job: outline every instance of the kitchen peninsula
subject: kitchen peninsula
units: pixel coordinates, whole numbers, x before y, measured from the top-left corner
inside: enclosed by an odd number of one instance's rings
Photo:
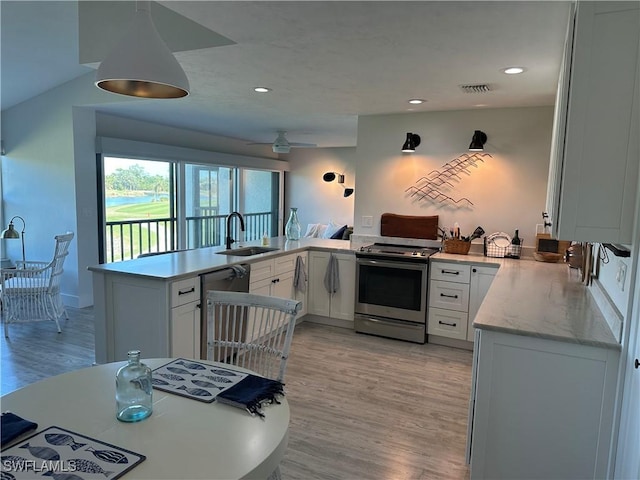
[[[270,238],[267,247],[273,251],[247,256],[220,254],[225,247],[210,247],[139,258],[132,260],[89,267],[93,277],[95,324],[95,357],[98,364],[126,359],[126,352],[133,348],[140,349],[146,357],[160,357],[181,356],[198,357],[200,338],[200,276],[238,265],[264,265],[268,260],[286,259],[290,268],[287,272],[292,283],[296,255],[306,255],[307,250],[312,249],[320,252],[351,253],[349,241],[312,238],[304,238],[298,241],[287,241],[282,237]],[[259,282],[272,274],[264,269],[253,269],[251,279],[260,290],[251,289],[255,293],[264,293]],[[259,241],[235,243],[234,250],[246,246],[261,246]],[[191,355],[181,347],[191,345]]]

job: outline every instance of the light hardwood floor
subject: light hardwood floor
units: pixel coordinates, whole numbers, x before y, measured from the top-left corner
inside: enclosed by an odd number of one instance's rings
[[[430,344],[420,345],[359,334],[349,330],[304,322],[297,326],[285,380],[287,397],[291,410],[289,445],[281,469],[283,480],[380,479],[389,480],[468,479],[469,471],[465,461],[465,447],[472,358],[471,352]],[[10,341],[2,337],[2,394],[43,378],[90,365],[94,362],[92,313],[90,309],[70,309],[71,320],[62,323],[63,333],[57,335],[54,322],[20,325],[10,329]]]

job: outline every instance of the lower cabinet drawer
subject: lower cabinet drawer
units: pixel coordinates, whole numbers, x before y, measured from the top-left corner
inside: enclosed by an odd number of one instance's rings
[[[200,289],[199,276],[189,278],[173,282],[171,285],[171,306],[172,308],[196,301],[200,300]]]
[[[429,294],[429,306],[432,307],[448,309],[464,312],[468,312],[469,302],[469,284],[466,284],[432,280],[430,283]]]
[[[468,313],[429,307],[428,319],[427,334],[431,335],[435,335],[464,340],[466,340],[467,334]]]

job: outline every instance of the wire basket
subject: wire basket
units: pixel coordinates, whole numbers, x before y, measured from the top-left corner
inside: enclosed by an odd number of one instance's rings
[[[516,245],[510,244],[506,246],[499,246],[491,239],[488,240],[486,236],[484,238],[484,254],[486,257],[505,258],[520,258],[522,251],[522,246],[524,242],[522,238],[521,239],[520,245]]]
[[[457,239],[448,239],[444,241],[444,253],[456,254],[460,254],[464,255],[468,254],[469,250],[470,250],[471,242]]]

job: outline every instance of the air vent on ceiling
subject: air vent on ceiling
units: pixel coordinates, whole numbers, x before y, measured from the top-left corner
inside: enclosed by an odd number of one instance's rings
[[[489,85],[485,84],[468,84],[466,85],[460,85],[461,90],[466,93],[485,93],[491,91],[491,89]]]

